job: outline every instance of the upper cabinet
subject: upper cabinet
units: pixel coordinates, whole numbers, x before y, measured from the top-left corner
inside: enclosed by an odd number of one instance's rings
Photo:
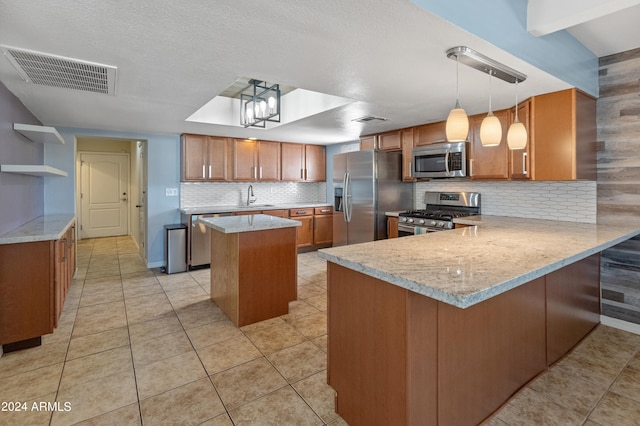
[[[472,179],[507,179],[509,175],[508,148],[506,142],[506,137],[510,120],[510,110],[494,111],[494,114],[500,121],[502,128],[502,136],[501,143],[496,146],[483,146],[480,139],[480,131],[481,123],[487,114],[481,114],[469,117],[470,125],[470,155],[469,174]]]
[[[282,181],[314,182],[326,181],[326,160],[325,147],[320,145],[310,145],[291,143],[281,143],[282,171]]]
[[[518,105],[518,120],[523,123],[527,131],[528,139],[526,146],[522,149],[509,150],[509,174],[511,179],[524,180],[528,180],[532,179],[530,170],[531,150],[532,143],[531,142],[530,109],[530,100],[526,100]],[[515,119],[515,107],[511,109],[511,124]]]
[[[232,144],[232,179],[235,181],[281,181],[280,160],[281,155],[279,142],[233,139]]]
[[[532,145],[531,173],[534,180],[572,180],[579,179],[596,180],[596,99],[575,89],[569,89],[562,91],[536,96],[531,99],[531,117],[532,137],[530,138]]]
[[[414,128],[414,146],[430,145],[429,144],[446,142],[446,121],[442,121],[440,122],[425,124]]]
[[[415,128],[408,128],[400,131],[401,140],[402,148],[402,180],[411,182],[416,180],[412,176],[413,149],[414,143]]]
[[[181,176],[183,181],[223,181],[227,180],[227,169],[229,145],[229,138],[200,135],[184,134],[182,137],[182,147]]]
[[[372,135],[370,136],[365,136],[360,138],[360,150],[372,150],[376,148],[376,135]]]
[[[397,130],[396,131],[386,132],[378,135],[378,149],[388,151],[398,151],[402,149],[401,131]]]

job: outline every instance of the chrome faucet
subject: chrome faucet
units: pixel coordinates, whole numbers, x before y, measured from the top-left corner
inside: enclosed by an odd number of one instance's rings
[[[248,188],[247,199],[247,203],[246,205],[248,206],[253,203],[257,200],[257,198],[254,194],[252,185],[250,184]]]

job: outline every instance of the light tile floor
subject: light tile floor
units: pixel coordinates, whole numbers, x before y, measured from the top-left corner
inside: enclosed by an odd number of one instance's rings
[[[158,425],[162,424],[223,425],[346,425],[334,411],[333,392],[326,382],[326,263],[313,252],[298,255],[298,301],[291,303],[288,315],[237,329],[209,299],[209,269],[169,275],[146,269],[130,237],[119,237],[78,241],[78,274],[71,288],[58,328],[53,334],[45,336],[41,347],[5,354],[0,360],[0,402],[25,402],[27,411],[0,412],[0,425]],[[514,396],[486,425],[640,425],[640,336],[601,326],[574,350],[573,352]],[[35,411],[34,404],[51,403]]]

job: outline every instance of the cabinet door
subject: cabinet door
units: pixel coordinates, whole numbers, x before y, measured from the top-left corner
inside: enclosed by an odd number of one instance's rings
[[[400,134],[401,138],[402,148],[402,160],[403,167],[402,181],[415,181],[411,174],[413,160],[412,156],[414,144],[414,129],[412,128],[402,130]]]
[[[433,143],[446,142],[446,120],[441,122],[431,123],[415,127],[414,140],[415,147],[416,146],[428,145]]]
[[[510,160],[510,175],[511,179],[522,179],[526,180],[531,179],[530,166],[531,157],[530,156],[532,140],[531,138],[529,113],[530,109],[530,103],[528,100],[518,105],[518,118],[524,125],[527,131],[528,139],[527,144],[524,149],[509,150]],[[510,123],[515,120],[515,114],[514,110],[511,110],[512,117]]]
[[[376,148],[376,137],[377,136],[373,135],[371,136],[360,137],[360,150],[372,150]]]
[[[305,145],[305,180],[311,182],[324,182],[326,179],[326,158],[325,147],[321,145]]]
[[[207,138],[207,163],[206,168],[207,180],[214,181],[223,181],[227,180],[228,143],[228,138],[209,136]]]
[[[304,216],[302,217],[291,217],[290,219],[296,220],[301,222],[301,226],[296,228],[297,230],[297,247],[300,248],[305,247],[309,247],[313,245],[313,240],[314,216]]]
[[[333,230],[332,226],[333,222],[333,214],[314,215],[313,243],[315,245],[319,245],[328,244],[332,243],[333,235]]]
[[[233,165],[232,170],[233,176],[233,180],[240,181],[253,181],[257,180],[258,173],[257,169],[258,141],[233,139],[232,143],[233,151]]]
[[[287,143],[281,143],[282,173],[282,181],[300,181],[304,179],[304,167],[305,147],[303,144]]]
[[[387,230],[388,238],[396,238],[399,236],[398,231],[398,225],[399,221],[398,217],[395,217],[391,216],[387,218]]]
[[[378,149],[383,150],[392,151],[401,150],[402,148],[401,135],[400,131],[395,131],[391,132],[388,132],[378,135]]]
[[[182,136],[182,181],[202,181],[206,180],[206,166],[205,162],[207,157],[207,136],[201,135],[190,135],[186,134]]]
[[[470,117],[471,133],[472,134],[471,145],[470,176],[474,179],[507,179],[509,174],[508,159],[508,150],[506,142],[506,134],[508,129],[509,119],[509,110],[503,110],[494,112],[495,116],[500,120],[502,127],[502,136],[501,143],[496,146],[487,147],[482,145],[480,139],[480,129],[482,121],[486,116],[486,114],[477,115]]]
[[[57,328],[64,302],[67,271],[67,254],[68,250],[67,245],[67,235],[65,232],[65,236],[55,242],[55,248],[54,287],[54,298],[53,321],[53,326]]]
[[[257,172],[258,180],[271,181],[277,181],[281,180],[280,167],[280,161],[281,157],[280,144],[279,142],[270,142],[260,141],[258,145],[258,167]]]

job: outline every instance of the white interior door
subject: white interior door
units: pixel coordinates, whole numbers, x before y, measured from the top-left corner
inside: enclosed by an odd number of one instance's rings
[[[82,238],[89,238],[124,235],[128,234],[129,165],[129,155],[117,153],[86,153],[80,153],[81,167],[81,206],[82,210],[81,219],[81,232]]]

